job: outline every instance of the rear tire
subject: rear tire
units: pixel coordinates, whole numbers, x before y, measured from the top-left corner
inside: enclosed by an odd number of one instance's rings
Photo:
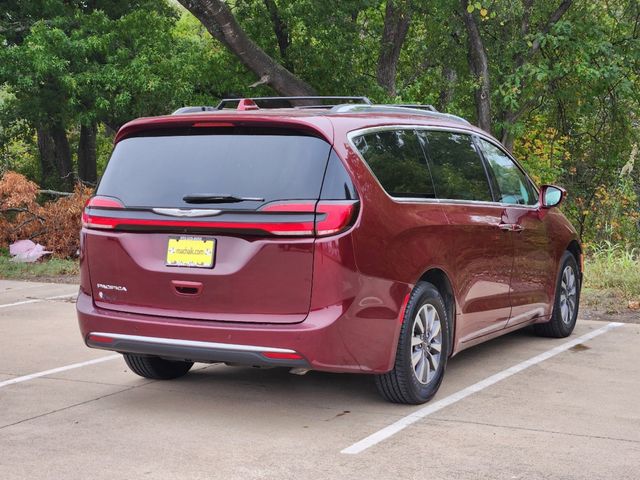
[[[570,252],[566,251],[561,259],[554,304],[553,313],[549,322],[540,324],[535,324],[534,329],[535,333],[541,336],[555,338],[564,338],[568,336],[573,332],[577,319],[579,304],[581,285],[580,275],[577,263],[575,258]]]
[[[413,290],[406,308],[399,339],[394,367],[390,372],[376,376],[376,385],[381,395],[390,402],[409,404],[421,404],[430,400],[438,390],[443,378],[449,353],[450,328],[445,304],[441,295],[433,283],[419,282]]]
[[[173,379],[184,376],[188,372],[192,366],[193,362],[167,360],[163,358],[138,355],[127,353],[123,354],[126,363],[132,371],[141,377],[158,380],[166,380]]]

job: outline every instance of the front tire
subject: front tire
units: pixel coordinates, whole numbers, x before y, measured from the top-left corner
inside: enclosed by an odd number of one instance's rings
[[[381,395],[387,400],[395,403],[414,404],[421,404],[430,400],[438,390],[443,378],[449,353],[450,330],[446,306],[440,293],[432,283],[419,282],[413,290],[406,308],[399,339],[394,367],[390,372],[376,376],[376,385]]]
[[[193,362],[167,360],[162,358],[125,353],[123,354],[125,362],[133,372],[142,377],[150,379],[161,380],[166,380],[178,378],[184,376],[190,369],[193,365]]]
[[[558,277],[553,311],[550,322],[534,325],[534,330],[536,334],[546,337],[559,338],[564,338],[568,336],[573,332],[577,319],[579,305],[581,282],[578,266],[575,258],[570,252],[566,251],[563,256],[560,263],[559,277]]]

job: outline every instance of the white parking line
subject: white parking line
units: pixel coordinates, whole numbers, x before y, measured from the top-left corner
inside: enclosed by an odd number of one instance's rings
[[[504,370],[433,403],[430,403],[414,412],[342,450],[342,454],[358,454],[371,447],[389,438],[415,422],[459,401],[471,395],[497,383],[507,378],[570,349],[576,345],[591,339],[623,325],[617,322],[611,322],[606,325],[560,345]]]
[[[25,300],[11,303],[7,304],[0,304],[0,308],[5,308],[15,306],[44,302],[44,301],[51,300],[59,299],[76,297],[78,293],[72,293],[74,294],[69,294],[53,296],[42,298]]]
[[[14,378],[0,382],[0,388],[10,385],[27,381],[37,378],[57,373],[82,367],[96,364],[122,357],[118,354],[114,354],[83,362],[68,365],[60,367],[27,375]]]

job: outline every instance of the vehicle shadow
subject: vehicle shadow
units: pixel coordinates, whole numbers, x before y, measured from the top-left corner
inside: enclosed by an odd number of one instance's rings
[[[349,409],[347,405],[356,405],[360,407],[388,405],[377,393],[373,375],[330,373],[311,371],[304,375],[293,375],[285,368],[261,368],[230,366],[222,364],[196,364],[188,376],[169,382],[154,382],[146,385],[152,389],[168,390],[186,395],[206,396],[211,400],[237,401],[239,405],[249,399],[259,398],[263,405],[276,404],[293,406],[303,402],[308,405]],[[466,350],[450,360],[442,387],[435,400],[485,378],[494,373],[514,365],[534,355],[551,347],[548,339],[538,337],[529,329],[523,329]]]

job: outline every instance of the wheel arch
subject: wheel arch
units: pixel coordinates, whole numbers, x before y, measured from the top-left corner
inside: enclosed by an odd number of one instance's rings
[[[581,278],[584,273],[583,270],[584,263],[583,262],[583,252],[582,248],[580,244],[577,240],[573,239],[569,244],[566,249],[568,251],[573,255],[577,262]]]
[[[451,332],[449,340],[449,357],[452,354],[454,342],[456,325],[456,299],[452,284],[446,272],[439,268],[431,268],[424,272],[419,279],[419,281],[429,282],[436,287],[444,299],[447,310],[447,320],[449,324],[449,331]]]

